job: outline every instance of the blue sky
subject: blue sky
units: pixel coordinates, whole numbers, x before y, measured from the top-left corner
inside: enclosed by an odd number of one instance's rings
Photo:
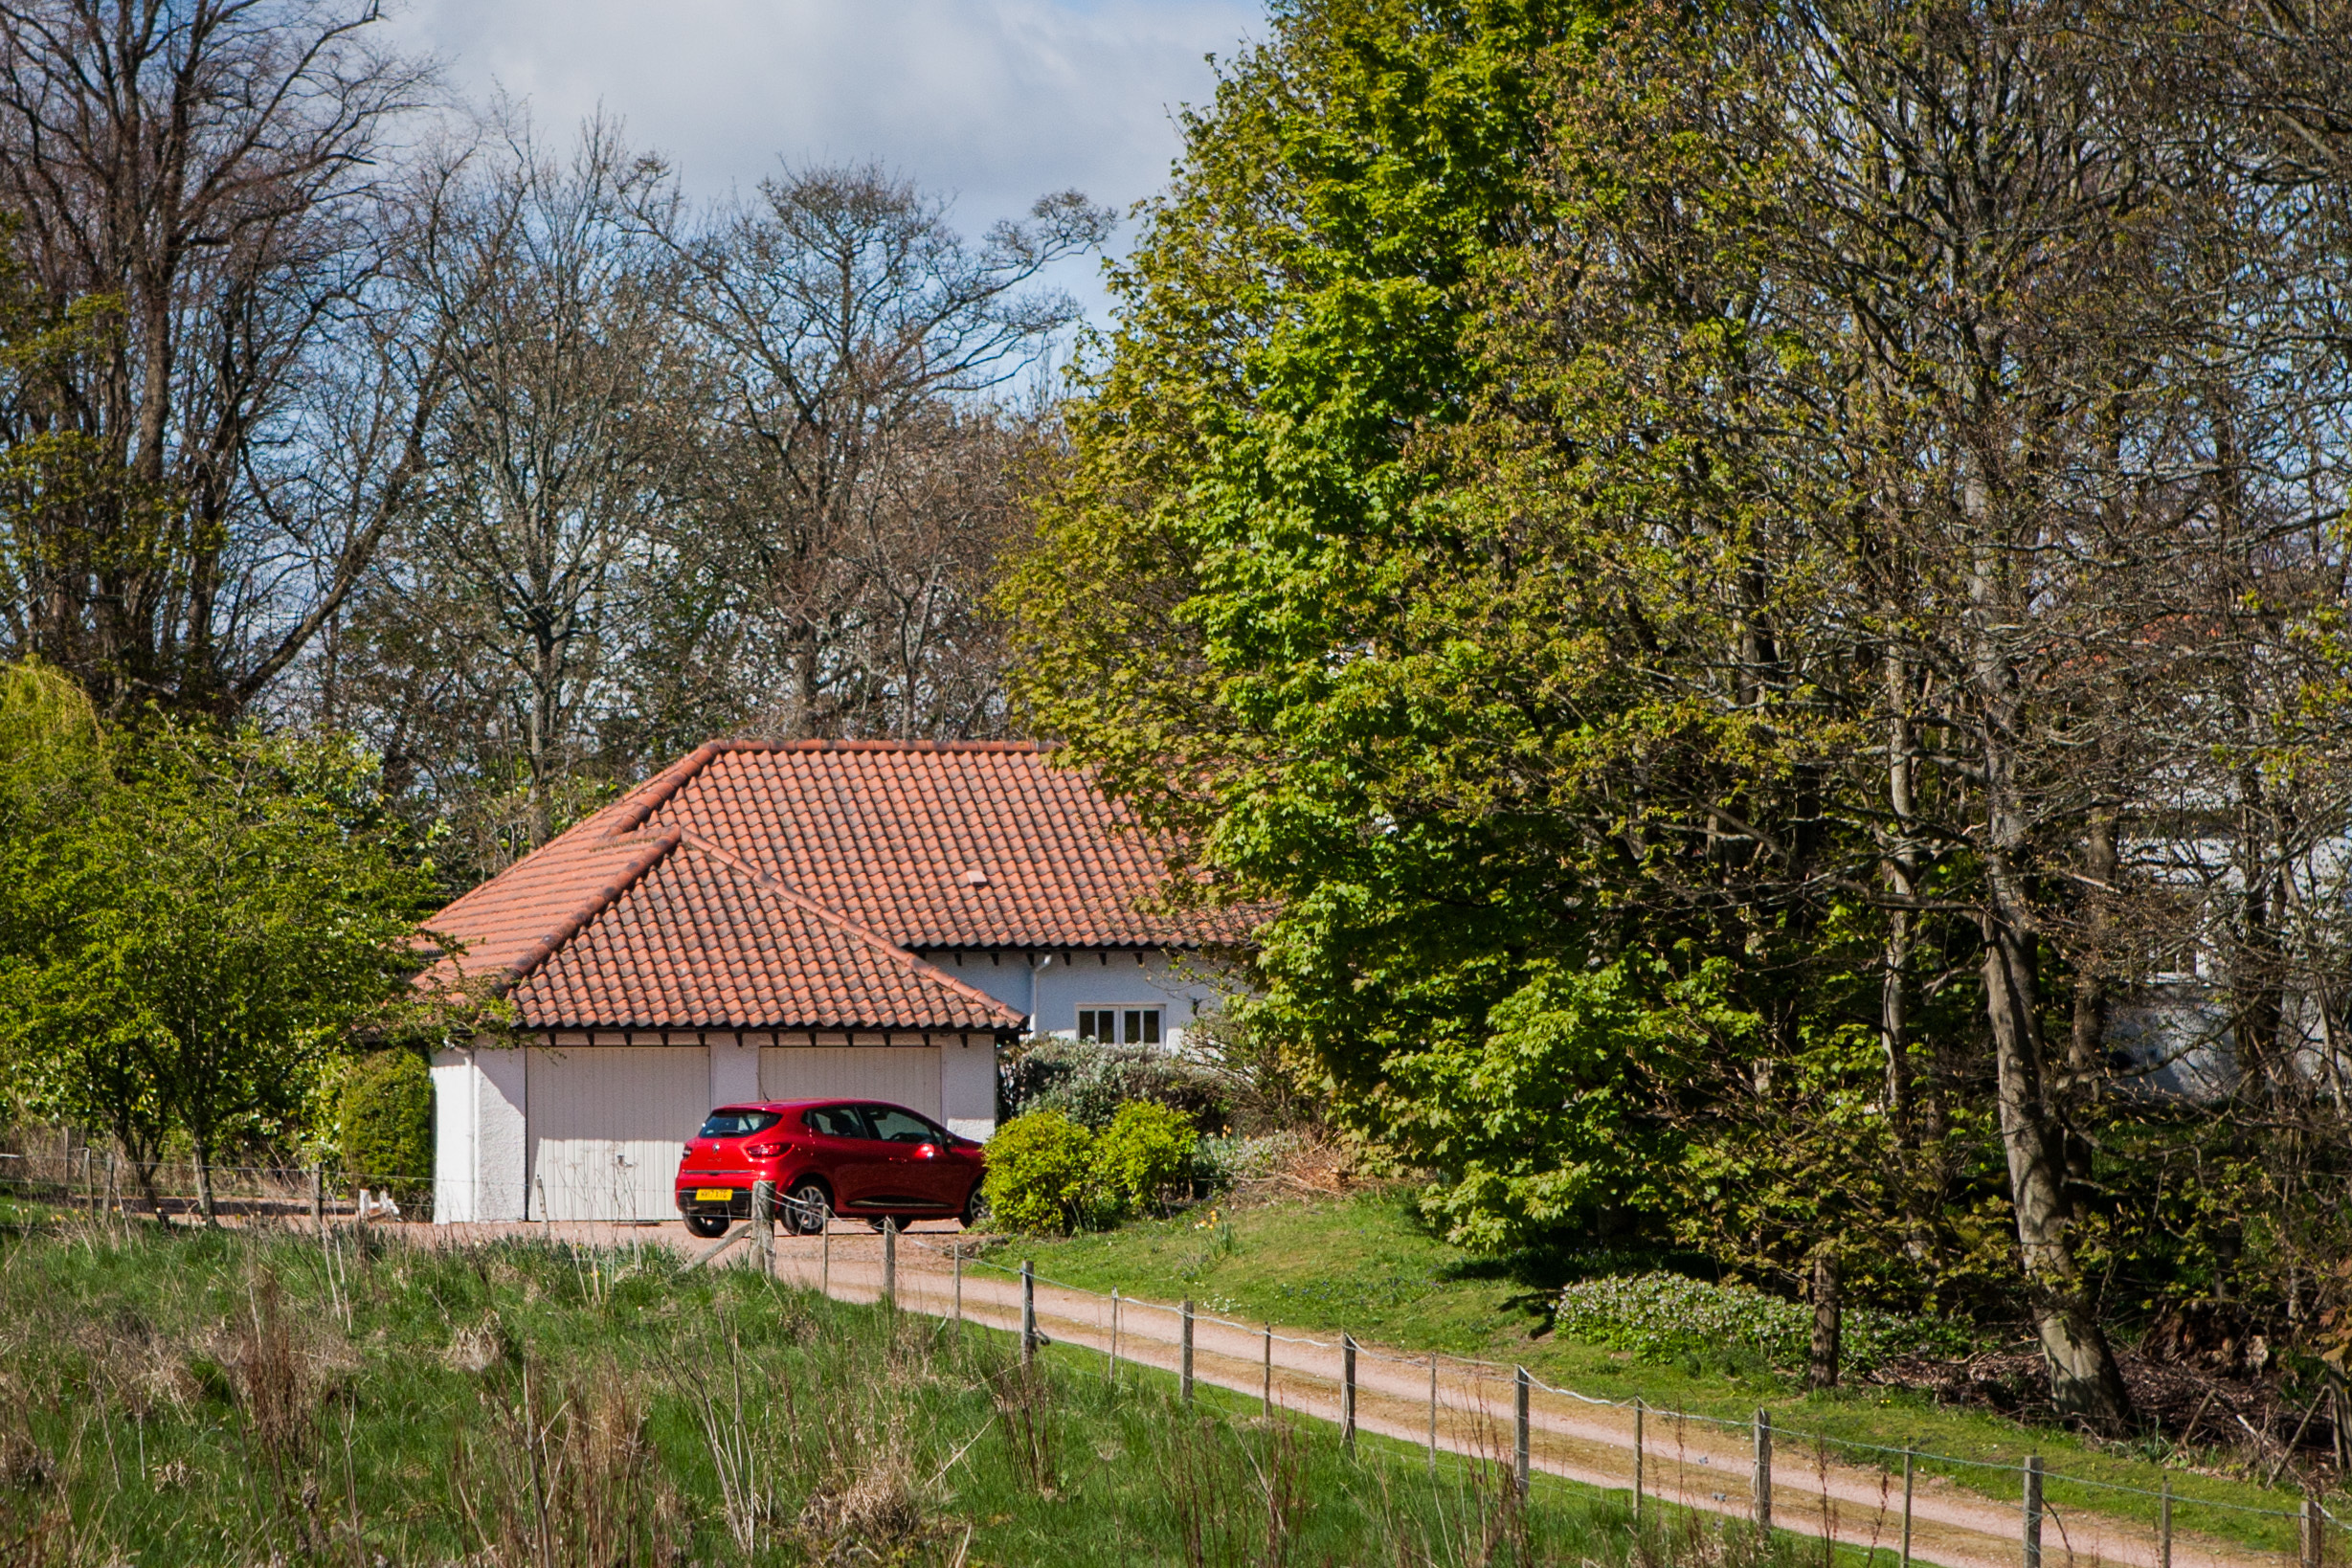
[[[414,43],[441,56],[457,87],[481,98],[500,89],[527,102],[544,132],[563,131],[601,106],[623,121],[631,143],[669,155],[692,192],[716,196],[775,169],[778,161],[883,161],[955,200],[956,220],[969,233],[1021,211],[1042,192],[1074,187],[1118,209],[1159,189],[1178,145],[1171,115],[1179,103],[1205,101],[1214,80],[1203,55],[1228,56],[1262,28],[1258,0],[414,0],[396,25]],[[1058,280],[1098,303],[1089,270]]]

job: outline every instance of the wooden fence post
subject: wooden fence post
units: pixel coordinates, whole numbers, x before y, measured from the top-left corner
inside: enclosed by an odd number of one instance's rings
[[[1758,1407],[1754,1418],[1754,1457],[1752,1476],[1752,1519],[1759,1532],[1769,1532],[1772,1526],[1772,1430],[1770,1413]]]
[[[2302,1568],[2322,1568],[2324,1557],[2324,1512],[2316,1495],[2307,1493],[2301,1506],[2300,1557]]]
[[[1437,1474],[1439,1355],[1432,1352],[1430,1366],[1428,1426],[1428,1456],[1430,1471],[1433,1477]]]
[[[1530,1410],[1531,1374],[1522,1366],[1515,1369],[1515,1416],[1514,1468],[1516,1490],[1519,1500],[1524,1504],[1530,1492],[1531,1478]]]
[[[1122,1301],[1121,1291],[1114,1287],[1111,1296],[1111,1317],[1107,1378],[1115,1384],[1115,1373],[1118,1357],[1118,1344]]]
[[[886,1217],[884,1221],[883,1232],[884,1250],[882,1287],[883,1303],[887,1307],[895,1310],[895,1285],[897,1255],[897,1224],[895,1219]]]
[[[960,1343],[963,1323],[962,1301],[963,1265],[959,1243],[952,1243],[951,1246],[953,1273],[953,1333]]]
[[[774,1185],[767,1180],[756,1180],[753,1185],[751,1201],[753,1251],[763,1274],[773,1278],[774,1270],[773,1215]]]
[[[2162,1479],[2160,1496],[2158,1556],[2158,1568],[2171,1568],[2172,1555],[2172,1490],[2168,1473]]]
[[[1023,1259],[1020,1271],[1022,1298],[1021,1307],[1020,1359],[1024,1369],[1033,1364],[1036,1346],[1036,1325],[1034,1292],[1034,1270],[1032,1261]]]
[[[1355,1447],[1356,1417],[1356,1344],[1350,1333],[1342,1333],[1342,1429],[1343,1443],[1352,1456]]]
[[[1192,1299],[1187,1297],[1180,1302],[1180,1387],[1182,1400],[1188,1403],[1194,1399],[1194,1352],[1195,1338],[1194,1309]]]
[[[1903,1458],[1903,1509],[1901,1526],[1901,1548],[1898,1568],[1910,1568],[1912,1548],[1915,1455],[1913,1445],[1907,1443]]]
[[[2029,1455],[2025,1460],[2023,1481],[2024,1495],[2023,1515],[2023,1568],[2041,1568],[2042,1557],[2043,1489],[2043,1466],[2039,1455]]]
[[[323,1238],[325,1234],[323,1168],[315,1163],[308,1170],[309,1200],[310,1215],[315,1228]]]
[[[1642,1520],[1645,1485],[1645,1425],[1646,1408],[1644,1400],[1638,1395],[1634,1404],[1634,1454],[1632,1512],[1634,1527],[1638,1533]]]
[[[1265,1323],[1262,1329],[1262,1407],[1270,1414],[1271,1404],[1271,1333],[1270,1323]]]

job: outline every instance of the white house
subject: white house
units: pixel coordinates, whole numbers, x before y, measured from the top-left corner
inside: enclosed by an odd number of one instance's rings
[[[514,1007],[514,1031],[436,1057],[436,1221],[669,1218],[680,1148],[714,1104],[834,1094],[894,1100],[978,1138],[996,1127],[998,1050],[1025,1033],[1060,1033],[1179,1047],[1189,1022],[1221,995],[1210,969],[1228,931],[1154,908],[1168,847],[1141,833],[1079,772],[1056,768],[1031,744],[710,743],[458,901],[428,925],[447,949],[420,984],[485,977]]]

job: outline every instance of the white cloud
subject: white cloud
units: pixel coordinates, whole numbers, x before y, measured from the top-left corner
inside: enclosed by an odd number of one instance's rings
[[[970,231],[1023,211],[1039,194],[1073,187],[1120,208],[1159,189],[1179,143],[1171,119],[1179,103],[1205,101],[1214,84],[1203,54],[1230,56],[1263,20],[1253,0],[417,0],[397,25],[413,43],[442,55],[459,88],[484,98],[496,86],[528,102],[543,130],[565,128],[601,105],[623,121],[632,143],[668,154],[692,191],[708,195],[750,185],[786,162],[878,160],[956,199],[956,218]]]

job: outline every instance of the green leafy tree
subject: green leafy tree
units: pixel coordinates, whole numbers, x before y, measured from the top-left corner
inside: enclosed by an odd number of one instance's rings
[[[25,893],[42,938],[11,967],[14,1050],[34,1103],[113,1128],[148,1193],[165,1129],[184,1134],[194,1155],[202,1211],[214,1214],[211,1168],[227,1149],[289,1137],[310,1118],[325,1069],[365,1031],[403,1028],[413,1006],[414,932],[437,897],[432,872],[405,833],[378,810],[369,760],[344,744],[242,733],[223,738],[168,724],[118,749],[114,783],[23,851],[34,871]]]
[[[1258,945],[1265,994],[1255,1013],[1310,1056],[1358,1118],[1380,1127],[1384,1063],[1458,1020],[1480,1019],[1526,981],[1525,964],[1582,951],[1594,912],[1576,893],[1576,845],[1518,852],[1512,840],[1550,830],[1538,814],[1503,809],[1481,780],[1534,735],[1511,732],[1518,684],[1541,683],[1578,652],[1574,627],[1563,628],[1537,670],[1447,631],[1444,611],[1425,602],[1435,568],[1479,549],[1476,530],[1428,504],[1445,486],[1414,443],[1467,415],[1490,370],[1469,341],[1480,264],[1538,213],[1542,59],[1587,24],[1581,8],[1534,0],[1332,0],[1277,7],[1270,40],[1228,67],[1211,108],[1186,120],[1187,153],[1128,267],[1114,274],[1121,321],[1072,415],[1073,450],[1039,494],[1040,539],[1005,590],[1027,663],[1019,695],[1029,716],[1154,822],[1180,829],[1202,862],[1206,896],[1273,905]],[[1518,627],[1540,651],[1548,633]]]

